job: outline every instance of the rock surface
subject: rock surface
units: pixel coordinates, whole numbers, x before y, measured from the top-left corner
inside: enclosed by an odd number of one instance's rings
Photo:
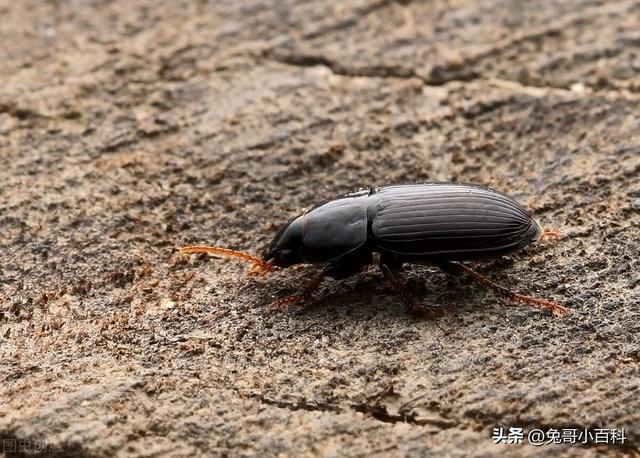
[[[640,270],[640,1],[503,2],[320,1],[112,2],[0,1],[0,6],[0,267],[0,442],[25,445],[16,453],[79,456],[219,455],[246,456],[414,456],[429,453],[456,456],[496,454],[590,456],[640,451]],[[498,282],[570,306],[574,313],[562,319],[526,306],[513,306],[468,282],[425,267],[409,268],[405,276],[413,292],[427,304],[453,304],[441,319],[418,319],[405,314],[401,302],[375,269],[342,282],[327,281],[309,307],[268,314],[264,307],[275,297],[292,293],[313,276],[313,269],[297,269],[258,279],[244,277],[246,265],[202,256],[182,257],[176,248],[191,243],[219,244],[259,253],[282,222],[321,199],[369,185],[426,180],[475,182],[503,190],[527,205],[542,225],[562,230],[564,237],[476,267]],[[499,426],[533,428],[625,428],[625,445],[554,446],[492,445],[492,429]]]

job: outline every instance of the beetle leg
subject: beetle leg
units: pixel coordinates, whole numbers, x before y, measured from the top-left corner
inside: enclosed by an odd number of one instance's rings
[[[400,277],[399,273],[384,263],[380,263],[379,267],[386,279],[391,283],[394,288],[402,298],[406,305],[408,313],[419,315],[438,316],[442,315],[442,308],[420,304],[416,303],[413,297]]]
[[[325,268],[306,286],[302,293],[303,294],[289,296],[278,299],[267,306],[268,310],[273,311],[279,310],[285,308],[290,305],[296,303],[309,300],[324,278],[327,274],[327,269]]]
[[[478,283],[490,289],[501,296],[514,301],[520,302],[547,309],[554,313],[561,314],[569,313],[569,309],[553,302],[521,294],[497,284],[463,264],[458,262],[450,261],[444,261],[439,266],[446,272],[451,273],[453,272],[466,274]]]

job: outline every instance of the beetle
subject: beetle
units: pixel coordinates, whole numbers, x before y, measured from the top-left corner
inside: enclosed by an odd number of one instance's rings
[[[188,246],[181,249],[182,253],[208,253],[241,258],[254,264],[251,274],[263,275],[274,267],[285,268],[300,264],[322,265],[322,270],[299,295],[282,298],[272,304],[272,308],[278,308],[296,302],[309,299],[325,276],[338,280],[350,277],[372,263],[377,263],[382,272],[402,296],[411,313],[439,314],[442,308],[417,304],[408,292],[399,275],[403,264],[424,264],[438,266],[447,273],[464,274],[503,297],[547,309],[558,314],[567,313],[569,309],[550,301],[524,295],[499,285],[466,266],[461,261],[493,258],[516,251],[544,237],[558,236],[556,231],[544,231],[523,206],[504,193],[474,184],[433,182],[373,187],[346,194],[324,201],[292,219],[278,231],[261,258],[247,253],[220,247],[200,246]]]

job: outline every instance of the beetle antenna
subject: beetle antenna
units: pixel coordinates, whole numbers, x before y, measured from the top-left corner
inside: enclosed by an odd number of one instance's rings
[[[540,239],[550,238],[553,239],[558,239],[563,234],[559,231],[555,230],[544,230],[540,236]]]
[[[189,254],[204,253],[229,257],[239,258],[254,264],[248,274],[250,276],[262,276],[271,271],[274,266],[272,263],[265,261],[258,257],[245,252],[234,250],[228,248],[202,245],[196,245],[192,246],[186,246],[179,249],[182,254]]]

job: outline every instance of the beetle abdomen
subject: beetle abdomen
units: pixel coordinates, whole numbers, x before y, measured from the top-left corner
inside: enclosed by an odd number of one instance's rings
[[[518,249],[536,240],[541,229],[523,207],[506,195],[490,189],[468,184],[433,183],[431,184],[403,185],[378,188],[373,196],[376,201],[373,208],[372,235],[378,250],[391,252],[409,261],[425,261],[436,259],[469,259],[499,254]]]

